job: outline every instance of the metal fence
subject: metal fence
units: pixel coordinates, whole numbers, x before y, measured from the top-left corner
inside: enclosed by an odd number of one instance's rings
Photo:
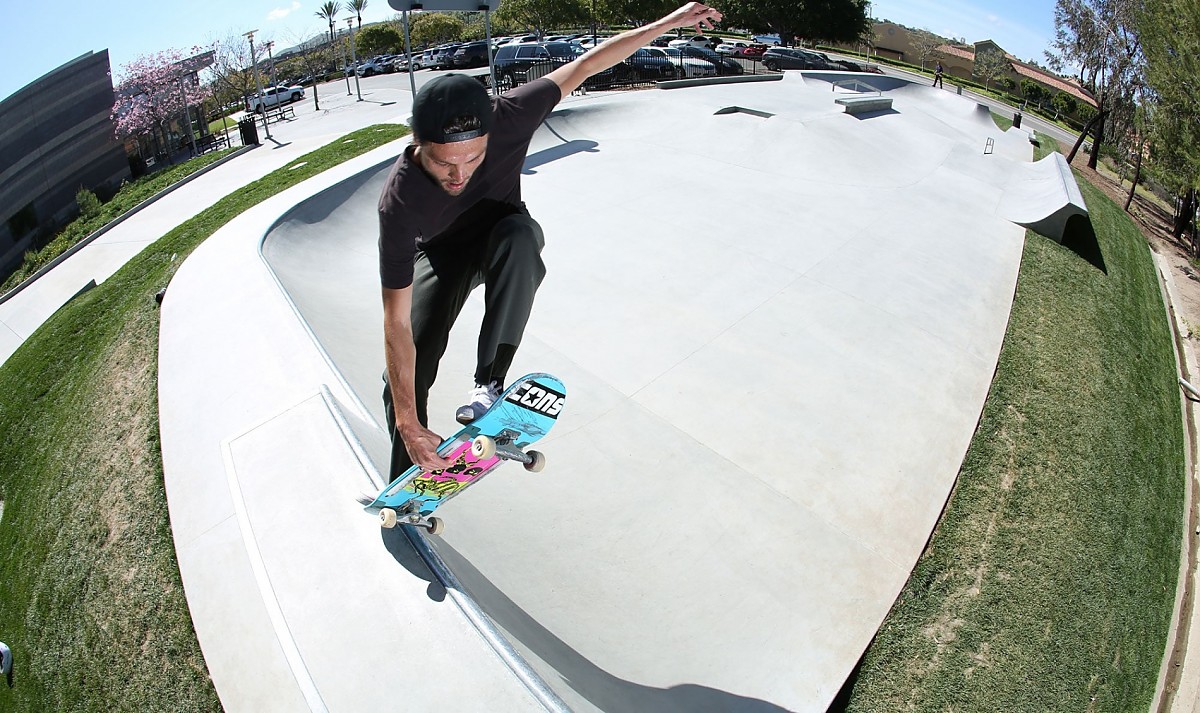
[[[662,62],[649,63],[627,60],[606,71],[589,78],[581,89],[585,91],[621,90],[652,87],[662,81],[709,76],[728,76],[770,74],[779,74],[780,71],[767,69],[759,59],[725,57],[721,67],[714,67],[711,74],[700,74],[695,58],[675,58]],[[542,62],[521,70],[508,71],[503,68],[497,68],[496,77],[502,91],[529,82],[546,75],[561,65],[550,62]]]

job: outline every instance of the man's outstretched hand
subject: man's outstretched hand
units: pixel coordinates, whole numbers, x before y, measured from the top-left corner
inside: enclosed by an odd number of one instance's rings
[[[680,27],[693,27],[698,34],[703,34],[705,30],[714,30],[714,24],[721,21],[723,15],[717,10],[697,2],[691,2],[662,19],[669,30]]]

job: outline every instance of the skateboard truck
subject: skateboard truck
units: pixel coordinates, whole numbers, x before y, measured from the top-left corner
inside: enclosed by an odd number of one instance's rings
[[[505,428],[495,436],[478,435],[472,442],[472,454],[478,459],[482,460],[495,456],[505,460],[511,460],[523,463],[526,470],[534,473],[539,472],[544,468],[546,459],[541,452],[534,450],[525,452],[512,445],[515,440],[520,437],[520,433]]]
[[[443,531],[444,523],[440,518],[433,516],[423,516],[420,512],[416,501],[411,501],[398,509],[384,508],[379,511],[380,525],[388,530],[399,524],[405,524],[426,529],[430,534],[437,535]]]

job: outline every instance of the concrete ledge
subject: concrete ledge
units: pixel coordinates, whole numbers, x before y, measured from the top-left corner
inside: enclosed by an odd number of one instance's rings
[[[892,108],[892,98],[880,96],[868,96],[864,97],[844,97],[836,99],[835,103],[845,107],[845,112],[851,114],[856,114],[887,110]]]
[[[661,89],[674,89],[678,88],[711,85],[731,84],[776,81],[782,81],[784,74],[764,74],[762,75],[741,75],[718,77],[711,77],[660,81],[655,85]]]
[[[9,291],[0,296],[0,305],[10,299],[65,260],[129,218],[168,194],[232,159],[259,146],[245,146],[229,155],[169,186],[148,198],[84,238]]]

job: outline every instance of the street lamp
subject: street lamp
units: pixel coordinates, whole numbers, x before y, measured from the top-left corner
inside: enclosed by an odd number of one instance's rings
[[[363,101],[361,94],[361,90],[359,82],[359,77],[357,71],[357,65],[356,50],[354,38],[353,18],[347,18],[348,27],[350,32],[350,44],[352,56],[352,60],[354,69],[355,87],[358,98],[357,101]]]
[[[269,122],[266,113],[265,105],[266,101],[258,70],[255,50],[253,40],[256,29],[243,34],[249,39],[252,63],[256,84],[260,99],[260,106],[263,110],[264,128],[267,140],[272,140],[269,128]]]

